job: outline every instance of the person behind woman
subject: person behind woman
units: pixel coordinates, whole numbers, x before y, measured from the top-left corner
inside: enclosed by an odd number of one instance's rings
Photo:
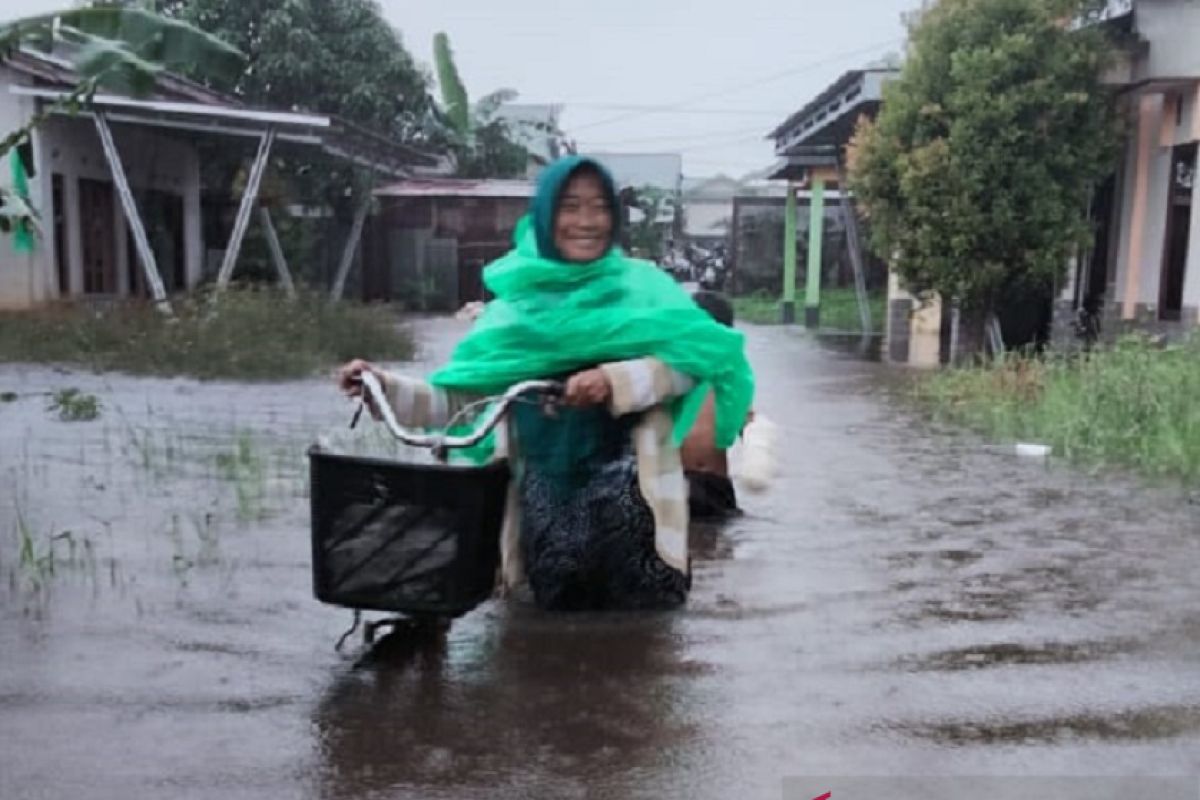
[[[507,457],[515,469],[502,534],[502,583],[508,589],[527,579],[540,607],[569,610],[672,608],[684,603],[690,586],[687,491],[678,449],[711,391],[715,399],[716,438],[726,447],[734,441],[753,397],[753,379],[740,333],[717,324],[667,275],[653,265],[625,257],[616,246],[620,218],[617,192],[611,176],[597,161],[572,155],[544,169],[529,214],[517,226],[514,251],[486,268],[483,281],[495,296],[445,367],[424,381],[388,373],[355,359],[340,370],[340,386],[353,397],[361,393],[361,372],[377,374],[400,423],[412,427],[444,427],[464,405],[532,378],[558,378],[564,380],[563,405],[548,413],[539,404],[517,404],[496,439],[491,457]]]

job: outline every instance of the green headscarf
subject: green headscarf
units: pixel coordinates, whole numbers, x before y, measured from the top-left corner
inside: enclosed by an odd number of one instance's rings
[[[603,257],[586,265],[561,261],[553,242],[554,216],[560,194],[573,173],[586,168],[602,176],[616,221],[620,215],[612,176],[597,162],[575,156],[556,162],[544,171],[528,216],[516,227],[514,250],[484,269],[484,283],[495,296],[466,338],[457,347],[449,363],[430,378],[434,385],[450,390],[489,395],[499,393],[519,381],[565,375],[603,363],[652,356],[696,380],[696,388],[672,404],[675,443],[680,444],[690,430],[710,390],[715,394],[716,444],[725,449],[736,441],[752,404],[755,380],[745,355],[743,334],[714,322],[673,278],[651,263],[628,258],[615,246]]]

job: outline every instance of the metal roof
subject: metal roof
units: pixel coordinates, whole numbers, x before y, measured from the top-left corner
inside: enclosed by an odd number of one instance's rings
[[[887,67],[852,70],[845,73],[799,110],[791,115],[768,134],[767,138],[776,140],[777,151],[782,153],[788,148],[816,139],[821,131],[833,128],[838,121],[849,119],[852,126],[860,114],[878,105],[881,99],[882,82],[888,77],[900,74],[898,69]],[[838,129],[835,138],[845,136],[845,131]],[[783,140],[790,135],[788,142]]]
[[[117,95],[95,95],[88,107],[103,110],[110,121],[195,132],[258,137],[269,127],[274,128],[280,141],[314,146],[329,154],[378,171],[399,176],[406,175],[413,165],[432,165],[436,160],[426,154],[334,116],[315,114],[273,111],[213,103],[182,102],[165,100],[139,100]],[[10,93],[52,101],[65,98],[70,93],[57,89],[12,85]]]

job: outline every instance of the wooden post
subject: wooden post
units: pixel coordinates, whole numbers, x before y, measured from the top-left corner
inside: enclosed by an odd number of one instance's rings
[[[119,152],[116,147],[104,112],[96,109],[93,113],[95,123],[101,142],[102,148],[109,165],[125,215],[133,236],[137,255],[158,308],[168,315],[172,312],[153,252],[149,244],[145,229],[132,194]]]
[[[269,155],[275,136],[275,129],[269,126],[260,139],[259,147],[250,171],[228,245],[218,274],[217,283],[218,291],[225,289],[231,279],[249,221],[250,214],[255,204]]]
[[[296,289],[274,226],[270,212],[266,207],[260,207],[260,216],[273,262],[281,285],[289,296],[293,298],[296,296]]]
[[[797,201],[795,184],[788,180],[785,211],[784,250],[784,269],[781,313],[783,324],[793,324],[795,320],[795,295],[797,252]]]
[[[814,177],[812,182],[806,288],[805,324],[807,328],[816,329],[820,327],[820,300],[824,212],[824,194],[825,182],[823,177]]]
[[[334,284],[331,291],[331,300],[341,301],[349,271],[352,265],[366,217],[369,211],[372,199],[372,191],[368,188],[358,207],[339,265]]]

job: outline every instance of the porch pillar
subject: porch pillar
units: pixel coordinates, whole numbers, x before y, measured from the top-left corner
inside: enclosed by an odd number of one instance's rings
[[[1138,120],[1136,136],[1137,155],[1135,164],[1133,204],[1131,215],[1122,302],[1122,320],[1134,320],[1141,293],[1141,276],[1144,254],[1149,196],[1150,175],[1154,153],[1157,143],[1156,131],[1162,107],[1161,95],[1145,95],[1138,102]]]
[[[795,320],[795,296],[797,253],[797,208],[796,187],[789,179],[786,192],[784,243],[784,269],[781,313],[783,324],[793,324]]]
[[[256,201],[263,176],[275,136],[275,127],[268,127],[261,137],[258,149],[248,177],[234,225],[217,278],[217,291],[225,290],[230,282],[249,221],[250,214]]]
[[[158,270],[155,258],[146,235],[144,225],[134,200],[120,155],[116,147],[104,111],[94,110],[93,116],[104,154],[108,163],[125,215],[133,236],[138,258],[142,266],[149,287],[158,308],[166,314],[171,314],[172,310]]]
[[[814,176],[812,181],[806,286],[805,324],[808,329],[817,329],[820,325],[820,300],[824,211],[824,197],[825,181],[823,177]]]

